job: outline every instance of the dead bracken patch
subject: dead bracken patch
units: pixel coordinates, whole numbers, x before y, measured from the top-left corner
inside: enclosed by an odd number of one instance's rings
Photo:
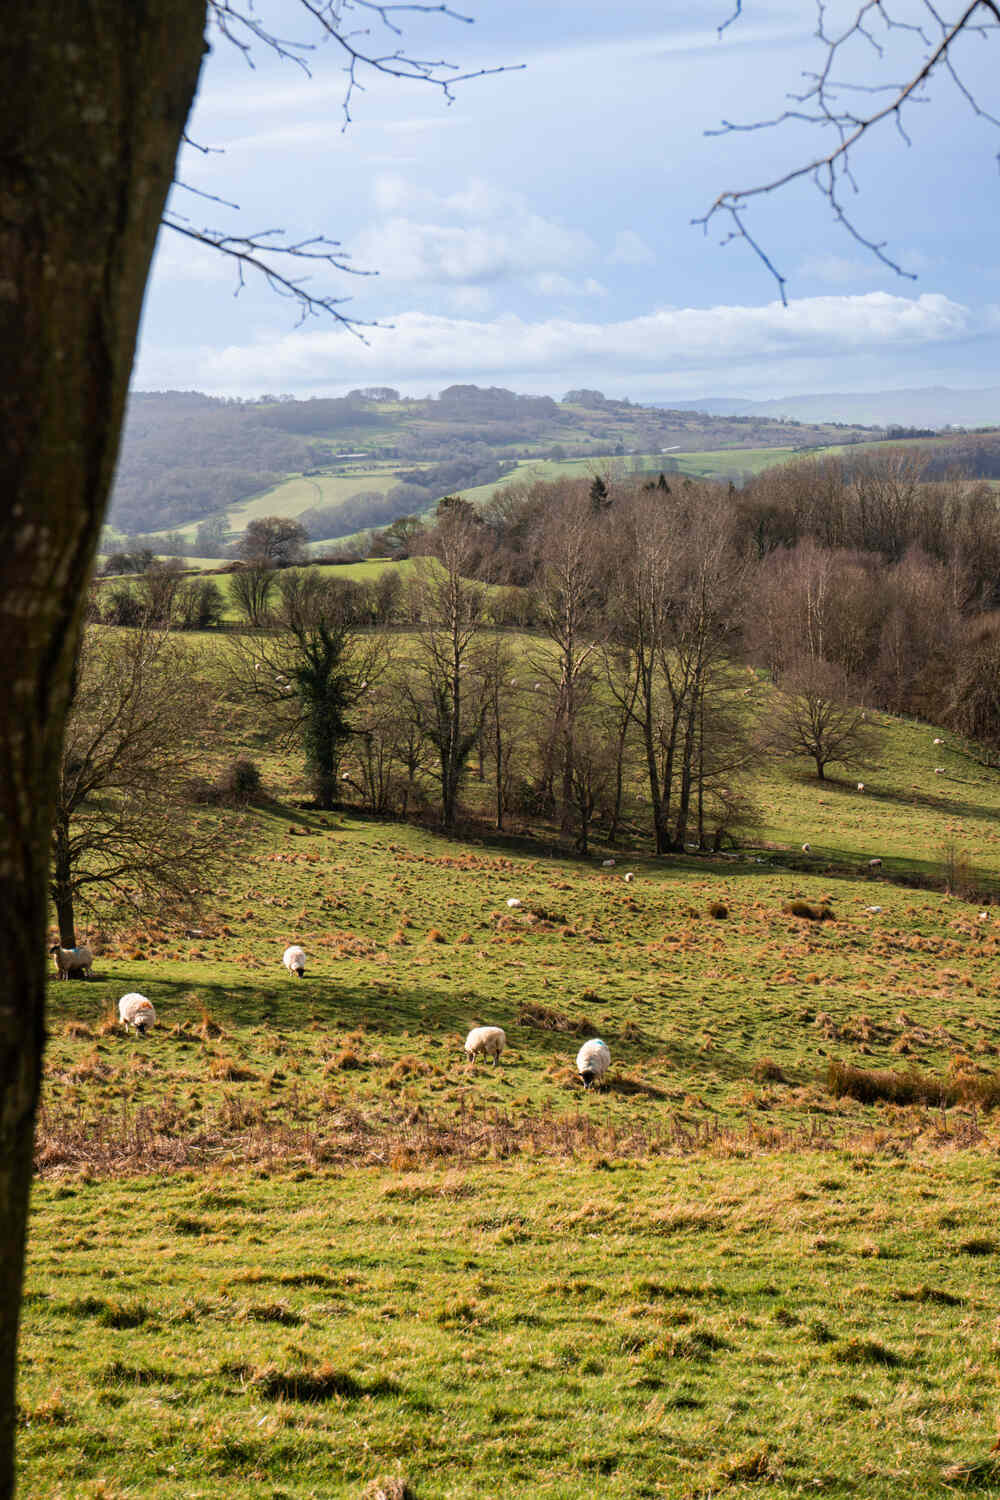
[[[596,1029],[591,1020],[585,1017],[574,1017],[558,1010],[533,1002],[526,1002],[520,1007],[517,1017],[518,1024],[532,1028],[576,1035],[592,1035]]]
[[[782,909],[784,914],[816,922],[835,921],[835,913],[829,905],[809,902],[801,899],[795,899],[786,903]]]
[[[859,1068],[841,1060],[831,1059],[828,1066],[827,1085],[834,1097],[851,1097],[864,1104],[887,1102],[904,1106],[912,1105],[941,1108],[964,1104],[990,1109],[1000,1103],[1000,1074],[969,1072],[959,1069],[943,1078],[914,1068],[904,1070]]]

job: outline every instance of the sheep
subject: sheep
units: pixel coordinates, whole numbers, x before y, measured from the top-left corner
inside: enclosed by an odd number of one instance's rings
[[[934,769],[934,774],[939,776],[945,774],[945,767],[936,766]]]
[[[933,740],[933,746],[941,746],[944,742],[942,737],[935,737]]]
[[[119,1020],[127,1028],[133,1026],[138,1035],[145,1035],[147,1029],[152,1028],[156,1023],[155,1009],[148,998],[133,991],[121,997],[118,1004]]]
[[[883,861],[881,857],[876,857],[869,859],[867,868],[871,872],[876,872],[881,870],[883,866]]]
[[[584,1085],[584,1089],[589,1089],[593,1083],[602,1081],[610,1067],[611,1060],[609,1048],[600,1038],[587,1040],[581,1047],[576,1058],[576,1066]]]
[[[626,883],[630,883],[634,882],[635,876],[633,872],[629,871],[624,874],[623,878]]]
[[[465,1053],[470,1063],[474,1064],[480,1054],[491,1058],[494,1066],[497,1064],[500,1055],[506,1047],[506,1035],[503,1029],[497,1026],[481,1026],[472,1029],[468,1034],[465,1043]]]
[[[71,949],[62,948],[58,942],[48,950],[54,955],[58,979],[69,979],[75,972],[80,972],[85,979],[90,977],[93,958],[92,950],[84,944]]]
[[[802,844],[801,848],[803,853],[807,855],[811,853],[811,845],[807,842]]]
[[[508,897],[506,903],[509,909],[516,909],[521,907],[522,903],[521,899],[516,897]]]
[[[857,782],[857,788],[858,792],[863,793],[865,790],[865,784],[862,782]]]
[[[610,858],[602,861],[602,868],[612,868],[616,866],[616,861],[614,858]]]
[[[289,973],[294,973],[300,978],[304,977],[306,961],[306,955],[303,949],[297,945],[291,945],[284,951],[282,961]]]

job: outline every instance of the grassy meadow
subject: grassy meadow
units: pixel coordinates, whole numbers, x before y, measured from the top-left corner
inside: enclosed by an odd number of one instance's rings
[[[112,917],[84,932],[99,948],[93,979],[51,984],[46,1078],[24,1316],[19,1441],[22,1498],[272,1497],[618,1497],[1000,1495],[1000,1294],[996,1216],[1000,1136],[1000,910],[999,779],[917,724],[885,720],[883,744],[863,780],[816,782],[798,762],[772,762],[757,792],[767,818],[755,849],[661,860],[603,849],[587,860],[560,855],[526,833],[452,841],[418,828],[306,808],[295,757],[258,754],[273,801],[232,821],[235,862],[196,924]],[[614,1062],[605,1087],[584,1094],[572,1064],[581,1040],[606,1039]],[[465,1062],[464,1033],[483,1022],[505,1027],[509,1046],[498,1068]],[[119,1031],[116,999],[130,989],[152,998],[160,1023],[144,1040]],[[904,882],[940,880],[950,849],[974,874],[977,902]],[[305,980],[286,975],[279,957],[296,940],[311,958]]]

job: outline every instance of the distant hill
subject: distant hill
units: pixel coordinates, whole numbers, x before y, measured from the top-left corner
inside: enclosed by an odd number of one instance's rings
[[[676,403],[677,409],[717,416],[757,417],[771,419],[791,419],[807,423],[839,423],[883,427],[894,425],[940,428],[948,426],[979,427],[1000,425],[1000,387],[977,390],[931,387],[875,393],[847,393],[816,395],[796,395],[760,401],[736,398],[712,397]]]
[[[456,384],[434,398],[410,399],[387,387],[374,387],[339,398],[245,402],[189,392],[135,392],[130,398],[110,514],[110,527],[128,535],[182,531],[189,540],[199,522],[221,520],[236,506],[235,528],[241,530],[255,500],[294,480],[297,485],[294,515],[310,506],[309,526],[315,538],[336,537],[431,505],[446,492],[491,484],[524,460],[558,462],[640,454],[733,451],[732,470],[741,472],[740,451],[781,448],[796,451],[879,436],[866,429],[793,419],[646,407],[590,390],[571,391],[562,399]]]

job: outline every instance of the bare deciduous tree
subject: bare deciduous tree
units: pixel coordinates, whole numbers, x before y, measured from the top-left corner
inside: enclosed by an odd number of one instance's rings
[[[422,730],[434,745],[437,756],[443,826],[449,830],[455,827],[461,781],[481,729],[484,706],[475,678],[479,649],[478,632],[484,609],[484,587],[472,577],[482,558],[483,543],[478,522],[461,506],[439,507],[437,523],[424,542],[428,553],[417,561],[418,572],[410,586],[415,602],[413,608],[422,623],[417,630],[414,679],[410,703]]]
[[[307,553],[308,531],[299,522],[287,517],[270,516],[255,518],[249,522],[238,545],[239,556],[249,563],[264,564],[273,567],[282,567],[303,562]]]
[[[846,767],[867,765],[877,746],[877,737],[844,669],[836,664],[819,658],[806,658],[784,676],[779,697],[764,728],[764,741],[770,749],[814,760],[817,778],[824,781],[827,767],[836,763]]]
[[[249,624],[256,629],[264,624],[268,616],[269,607],[276,581],[276,571],[269,562],[257,561],[248,564],[230,575],[230,591],[232,599]]]
[[[568,486],[557,496],[551,496],[541,517],[533,545],[539,562],[534,590],[538,623],[555,647],[555,654],[536,653],[531,659],[532,670],[551,683],[553,694],[552,742],[558,747],[559,813],[562,831],[569,830],[578,801],[574,789],[574,741],[577,721],[595,679],[591,664],[598,646],[593,628],[600,573],[599,534],[588,486],[580,483]]]
[[[149,622],[132,631],[89,630],[82,640],[72,707],[67,722],[53,822],[51,891],[63,947],[76,946],[75,911],[113,898],[132,905],[153,902],[158,906],[192,906],[231,838],[217,821],[205,826],[192,816],[185,795],[199,752],[191,731],[201,720],[205,691],[192,653],[168,631]]]

